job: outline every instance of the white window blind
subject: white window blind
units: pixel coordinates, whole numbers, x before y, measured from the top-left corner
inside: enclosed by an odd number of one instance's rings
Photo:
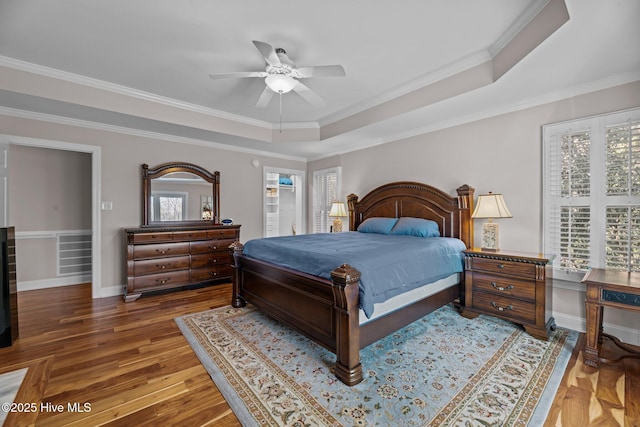
[[[578,280],[589,267],[634,271],[640,271],[640,110],[627,111],[564,123],[544,126],[544,218],[545,252],[555,255],[554,266],[571,274]]]
[[[312,233],[318,233],[329,232],[332,221],[328,216],[332,203],[338,199],[339,190],[340,168],[336,167],[322,170],[314,171],[313,176],[313,222]]]

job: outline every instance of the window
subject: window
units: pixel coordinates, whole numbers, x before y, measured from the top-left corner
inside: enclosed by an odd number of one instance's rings
[[[174,193],[168,193],[154,192],[151,197],[151,218],[155,221],[183,221],[187,216],[187,193],[176,192]]]
[[[640,272],[640,109],[546,126],[544,128],[544,216],[545,251],[555,255],[554,266],[579,279],[589,267]]]
[[[331,205],[334,201],[338,200],[339,189],[340,171],[340,167],[331,168],[313,172],[313,225],[312,232],[315,233],[329,232],[333,222],[328,215],[330,211]]]

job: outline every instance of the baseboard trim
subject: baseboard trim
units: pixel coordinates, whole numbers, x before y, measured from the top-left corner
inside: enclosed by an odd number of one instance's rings
[[[623,342],[631,345],[640,346],[640,332],[638,329],[630,328],[615,324],[607,323],[603,323],[603,328],[605,332],[618,338]],[[554,312],[553,315],[558,326],[561,327],[578,331],[584,333],[586,330],[586,320],[583,318],[562,313]]]
[[[78,275],[59,277],[47,279],[28,281],[18,281],[17,286],[18,292],[57,287],[63,286],[67,286],[91,282],[92,278],[91,274],[84,275]]]
[[[121,286],[117,286],[105,287],[101,288],[99,297],[102,298],[124,295],[125,291],[125,285],[119,285]]]
[[[52,288],[64,286],[68,286],[91,282],[93,277],[90,273],[86,275],[80,275],[38,280],[30,281],[19,281],[17,284],[17,290],[18,292]],[[124,295],[126,286],[124,285],[117,285],[119,286],[104,287],[100,289],[100,294],[94,298],[103,298]]]

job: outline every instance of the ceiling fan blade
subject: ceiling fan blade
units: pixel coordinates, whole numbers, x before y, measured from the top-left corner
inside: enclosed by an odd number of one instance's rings
[[[313,105],[317,107],[321,107],[325,104],[323,99],[300,81],[297,81],[297,83],[294,87],[293,90],[306,100],[308,102]]]
[[[256,104],[256,107],[260,108],[264,108],[268,105],[272,98],[274,94],[274,92],[267,87],[265,87],[265,88],[258,100]]]
[[[325,66],[300,67],[297,69],[302,78],[319,77],[341,77],[346,75],[344,68],[340,65],[329,65]]]
[[[212,73],[208,75],[212,79],[234,78],[257,77],[266,77],[267,73],[263,71],[258,72],[241,72],[219,73]]]
[[[256,47],[260,52],[268,64],[274,66],[278,66],[282,65],[280,59],[277,54],[273,46],[268,43],[254,40],[253,42]]]

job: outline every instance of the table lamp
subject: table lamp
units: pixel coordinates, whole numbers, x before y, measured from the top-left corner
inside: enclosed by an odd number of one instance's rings
[[[346,217],[347,215],[345,208],[344,202],[333,202],[328,216],[335,218],[333,221],[333,232],[342,232],[342,222],[341,217]]]
[[[506,205],[502,194],[494,194],[489,191],[489,194],[479,195],[475,209],[472,214],[472,218],[487,218],[488,222],[483,224],[482,233],[482,249],[489,251],[498,251],[499,247],[498,243],[499,239],[499,225],[491,221],[495,218],[511,218],[512,216]]]

